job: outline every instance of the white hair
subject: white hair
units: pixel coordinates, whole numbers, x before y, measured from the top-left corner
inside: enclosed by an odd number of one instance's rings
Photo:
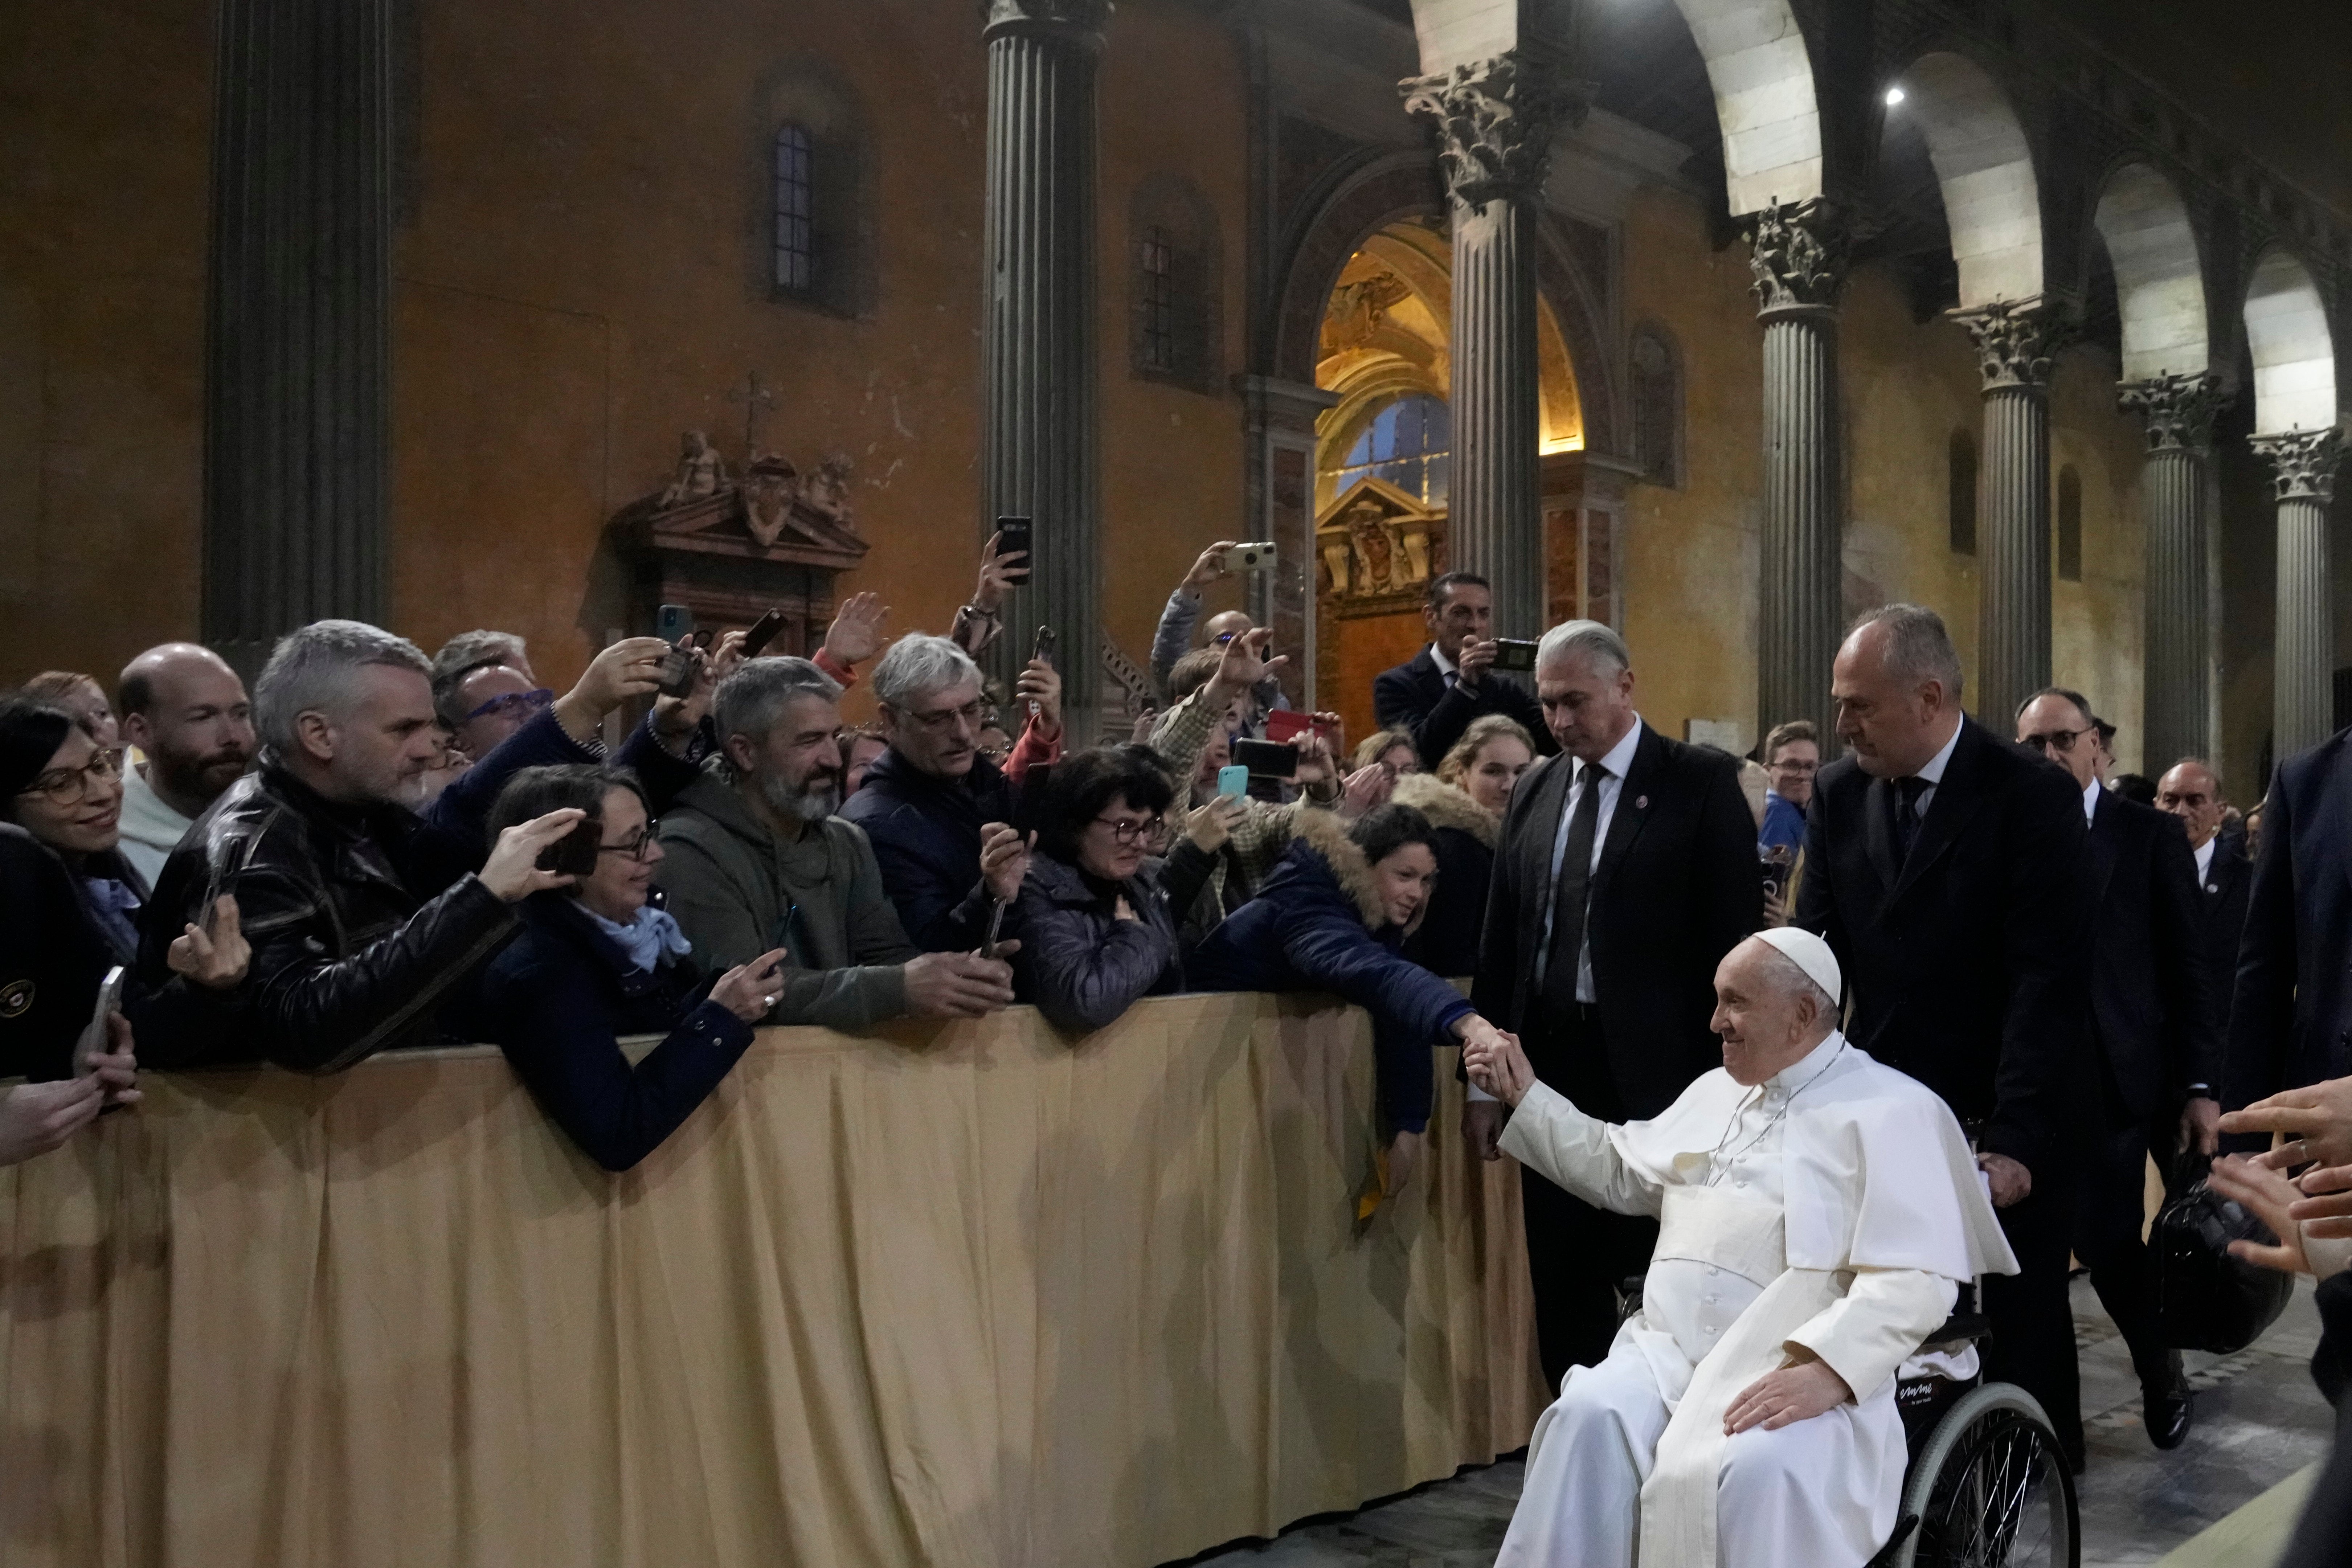
[[[1837,1003],[1795,960],[1777,948],[1765,943],[1765,968],[1777,988],[1793,998],[1809,997],[1816,1004],[1818,1020],[1828,1021],[1833,1026],[1838,1015]]]
[[[979,668],[960,646],[945,637],[915,632],[900,637],[885,653],[872,672],[871,680],[876,700],[903,712],[926,695],[969,682],[979,683],[982,678]]]
[[[423,652],[412,642],[376,626],[354,620],[329,619],[313,622],[278,639],[253,690],[253,717],[262,742],[284,752],[296,746],[298,720],[304,712],[319,712],[334,722],[342,720],[357,702],[357,672],[373,665],[410,670],[429,679],[431,666]]]
[[[1538,643],[1536,663],[1539,668],[1581,656],[1594,660],[1598,673],[1610,676],[1630,668],[1630,651],[1622,637],[1605,624],[1588,619],[1578,619],[1562,623],[1549,629]]]
[[[1915,605],[1897,603],[1874,608],[1855,618],[1848,637],[1873,625],[1885,624],[1888,634],[1884,663],[1887,675],[1898,683],[1915,688],[1933,679],[1941,685],[1947,701],[1957,706],[1963,690],[1962,663],[1943,620],[1934,610]]]

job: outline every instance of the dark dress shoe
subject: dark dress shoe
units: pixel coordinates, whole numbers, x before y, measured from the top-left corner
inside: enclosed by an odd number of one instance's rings
[[[2150,1441],[2158,1450],[2168,1451],[2176,1448],[2185,1440],[2192,1423],[2193,1405],[2191,1393],[2185,1379],[2178,1378],[2163,1389],[2144,1390],[2144,1423]]]

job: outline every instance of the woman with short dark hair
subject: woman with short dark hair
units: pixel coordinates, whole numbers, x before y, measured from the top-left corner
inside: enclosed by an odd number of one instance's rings
[[[1258,895],[1229,917],[1197,950],[1187,972],[1195,989],[1219,991],[1327,991],[1367,1009],[1372,1016],[1381,1110],[1391,1133],[1384,1194],[1402,1188],[1418,1155],[1434,1090],[1431,1047],[1498,1034],[1453,985],[1399,953],[1398,947],[1424,914],[1437,870],[1435,831],[1421,811],[1392,804],[1375,807],[1345,830],[1337,817],[1320,812],[1302,815],[1285,858]]]
[[[1013,959],[1018,999],[1034,1004],[1057,1028],[1087,1033],[1114,1022],[1140,996],[1182,989],[1174,924],[1161,880],[1162,864],[1150,850],[1175,793],[1156,755],[1144,746],[1092,748],[1066,757],[1053,767],[1035,816],[1039,839],[1013,915],[1022,945]]]
[[[564,886],[533,894],[516,908],[524,930],[491,963],[460,1020],[480,1037],[499,1045],[532,1094],[574,1142],[608,1171],[627,1171],[660,1144],[720,1082],[752,1040],[752,1026],[772,1006],[783,952],[771,952],[702,985],[677,923],[648,895],[663,854],[642,786],[626,770],[585,764],[527,767],[507,783],[488,814],[491,842],[506,828],[569,807],[585,814],[575,833],[594,843],[594,866]],[[666,1037],[634,1067],[620,1047],[619,1037],[658,1033]]]

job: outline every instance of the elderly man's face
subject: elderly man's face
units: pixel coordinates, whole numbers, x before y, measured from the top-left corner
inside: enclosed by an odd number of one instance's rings
[[[1887,668],[1891,633],[1884,622],[1874,622],[1855,631],[1841,648],[1834,662],[1832,690],[1838,736],[1853,750],[1860,769],[1873,777],[1901,778],[1914,774],[1935,757],[1958,722],[1958,709],[1940,681],[1906,682]]]
[[[1537,691],[1549,730],[1561,749],[1581,763],[1596,763],[1621,741],[1633,721],[1634,679],[1632,670],[1613,668],[1613,661],[1578,648],[1545,663],[1536,671]]]
[[[977,756],[977,738],[983,725],[980,681],[969,677],[959,683],[917,696],[903,711],[885,703],[880,709],[891,745],[915,770],[935,778],[956,779],[969,775]]]
[[[2090,716],[2067,699],[2047,694],[2029,703],[2019,714],[2016,740],[2060,765],[2074,778],[2078,788],[2088,790],[2096,776],[2101,750],[2096,728]]]
[[[1763,1082],[1799,1060],[1828,1034],[1815,997],[1807,988],[1791,983],[1791,964],[1770,945],[1752,937],[1733,949],[1719,964],[1714,982],[1717,1003],[1709,1026],[1721,1037],[1725,1069],[1737,1082],[1750,1086]]]
[[[2200,848],[2216,836],[2222,822],[2224,805],[2220,796],[2218,781],[2207,768],[2197,763],[2182,763],[2170,769],[2158,783],[2158,805],[2182,819],[2192,849]]]
[[[456,710],[461,716],[453,734],[453,743],[472,759],[480,760],[526,724],[537,710],[530,695],[536,689],[528,674],[505,665],[492,665],[471,671],[457,684]]]

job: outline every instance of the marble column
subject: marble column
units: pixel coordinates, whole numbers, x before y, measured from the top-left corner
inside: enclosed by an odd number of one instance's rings
[[[1005,631],[992,656],[994,672],[1007,680],[1026,660],[1037,626],[1052,625],[1058,636],[1072,745],[1091,743],[1101,682],[1099,668],[1099,464],[1096,351],[1097,67],[1111,7],[1108,0],[989,0],[984,16],[989,84],[985,190],[986,295],[983,313],[985,537],[1000,514],[1034,518],[1034,565],[1030,581],[1005,605]]]
[[[2212,420],[2225,401],[2216,376],[2202,373],[2164,374],[2121,386],[2119,405],[2146,417],[2147,453],[2142,481],[2147,578],[2143,655],[2145,685],[2143,771],[2153,778],[2182,758],[2210,754],[2209,675],[2211,654],[2209,611],[2207,497]]]
[[[389,435],[389,294],[392,208],[389,0],[220,0],[216,29],[208,254],[202,634],[250,671],[279,634],[323,616],[380,620],[384,616]]]
[[[2273,681],[2273,756],[2279,763],[2326,739],[2334,729],[2333,683],[2335,665],[2332,589],[2329,569],[2328,519],[2335,473],[2344,447],[2340,428],[2254,436],[2251,447],[2271,466],[2277,505],[2277,568]]]
[[[1451,437],[1448,568],[1481,574],[1493,584],[1496,633],[1515,637],[1538,637],[1546,625],[1545,546],[1539,479],[1540,405],[1537,350],[1536,222],[1553,134],[1580,121],[1590,104],[1586,85],[1568,80],[1555,61],[1520,49],[1401,83],[1408,111],[1433,123],[1452,205]]]
[[[1978,677],[1964,706],[1998,734],[2012,734],[2014,710],[2029,695],[2051,683],[2051,489],[2048,388],[2063,324],[2054,310],[2039,300],[1997,302],[1952,313],[1975,342],[1982,378],[1985,414],[1979,490],[1979,584]]]
[[[1832,668],[1843,625],[1843,502],[1836,327],[1838,300],[1846,273],[1848,231],[1842,215],[1832,205],[1817,198],[1790,207],[1775,203],[1753,218],[1749,235],[1753,288],[1764,330],[1762,426],[1765,489],[1760,558],[1759,738],[1786,720],[1811,720],[1826,742],[1835,728],[1830,698]]]

